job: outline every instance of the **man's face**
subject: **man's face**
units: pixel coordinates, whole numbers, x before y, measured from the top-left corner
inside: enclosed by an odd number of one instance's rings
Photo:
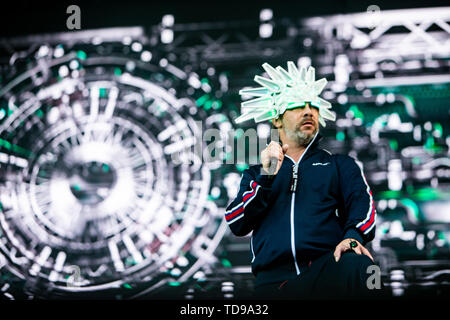
[[[282,118],[282,129],[285,133],[288,138],[295,141],[300,145],[306,146],[313,138],[319,129],[319,111],[317,107],[312,106],[307,102],[304,108],[297,108],[285,111]]]

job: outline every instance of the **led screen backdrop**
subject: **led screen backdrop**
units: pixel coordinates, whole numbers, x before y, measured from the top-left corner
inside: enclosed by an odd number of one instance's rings
[[[450,263],[450,162],[449,158],[450,90],[450,7],[385,10],[375,5],[365,11],[340,15],[285,17],[276,15],[277,9],[264,8],[247,19],[187,23],[177,22],[177,16],[166,14],[150,26],[105,26],[100,29],[81,29],[7,36],[0,39],[1,58],[0,81],[0,286],[3,299],[111,298],[118,299],[149,298],[247,298],[253,291],[249,237],[237,238],[230,233],[223,216],[225,208],[237,193],[241,174],[249,165],[257,163],[260,151],[272,137],[269,123],[235,125],[233,121],[240,113],[239,89],[251,86],[253,74],[262,74],[262,62],[284,66],[289,59],[299,66],[314,66],[319,77],[329,79],[323,97],[332,103],[338,119],[320,130],[323,135],[322,147],[332,152],[351,155],[361,165],[372,189],[378,214],[376,237],[369,247],[381,268],[383,281],[392,297],[448,294]]]

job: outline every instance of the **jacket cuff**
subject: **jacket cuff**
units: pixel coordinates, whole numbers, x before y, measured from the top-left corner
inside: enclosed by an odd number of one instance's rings
[[[256,177],[255,181],[263,187],[271,187],[274,179],[276,175],[260,174]]]
[[[343,239],[347,239],[351,238],[356,240],[364,246],[365,244],[365,242],[363,238],[358,231],[354,228],[349,228],[346,232],[343,238]]]

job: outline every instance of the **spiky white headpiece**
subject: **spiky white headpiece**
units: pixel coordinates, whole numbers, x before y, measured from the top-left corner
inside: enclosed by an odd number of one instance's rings
[[[315,81],[315,68],[309,67],[307,71],[303,66],[299,71],[293,62],[289,60],[288,64],[288,71],[279,66],[275,68],[265,62],[262,66],[270,77],[270,79],[256,75],[254,81],[263,87],[244,89],[239,91],[239,95],[249,95],[256,98],[241,103],[241,115],[234,120],[237,124],[253,118],[256,123],[272,119],[277,118],[287,110],[300,107],[304,107],[307,102],[319,109],[319,122],[325,127],[325,119],[335,121],[336,116],[331,110],[331,104],[327,101],[318,97],[328,82],[325,78]]]

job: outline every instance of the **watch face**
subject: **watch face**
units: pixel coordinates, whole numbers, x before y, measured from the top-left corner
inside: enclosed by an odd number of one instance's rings
[[[144,287],[147,292],[168,284],[175,285],[193,277],[202,278],[206,267],[215,262],[214,252],[226,229],[221,211],[209,195],[215,180],[213,170],[202,159],[202,131],[215,125],[213,121],[205,121],[209,114],[195,104],[195,100],[206,93],[195,85],[195,75],[178,68],[156,52],[145,51],[141,43],[112,42],[99,44],[43,45],[14,61],[9,77],[0,90],[0,204],[0,267],[5,275],[22,280],[30,295],[49,297],[94,294],[109,292],[132,295]]]

